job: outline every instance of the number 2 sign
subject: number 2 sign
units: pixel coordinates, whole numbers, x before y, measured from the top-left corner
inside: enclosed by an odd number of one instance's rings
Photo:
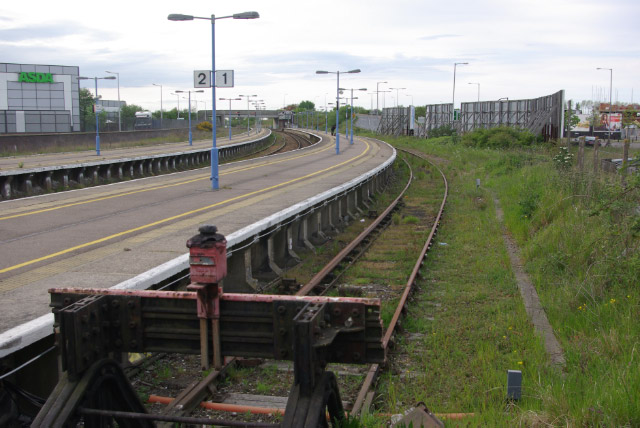
[[[234,87],[234,70],[217,70],[215,73],[215,87]],[[194,70],[194,88],[211,88],[211,71],[207,70]]]
[[[211,70],[194,70],[194,88],[207,88],[211,87]]]

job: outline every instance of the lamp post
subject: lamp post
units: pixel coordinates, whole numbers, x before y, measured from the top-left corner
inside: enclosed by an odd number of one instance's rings
[[[189,105],[188,109],[189,113],[188,117],[189,125],[189,145],[192,146],[192,134],[191,115],[191,94],[192,92],[197,93],[202,93],[205,91],[203,90],[197,90],[193,91],[189,90],[188,91],[176,90],[175,93],[188,93],[188,101]]]
[[[168,19],[172,21],[190,21],[196,19],[210,20],[212,31],[212,68],[211,72],[215,77],[215,21],[219,19],[225,19],[229,18],[238,19],[254,19],[259,18],[259,13],[253,12],[245,12],[216,18],[213,13],[210,18],[204,17],[196,17],[191,15],[175,14],[169,14]],[[212,90],[212,138],[211,161],[211,172],[212,190],[219,189],[218,156],[218,150],[216,146],[216,90],[215,81],[211,84]]]
[[[379,84],[382,83],[389,83],[386,81],[381,81],[376,83],[376,115],[380,116],[379,115],[380,110],[379,109],[379,97],[378,95],[380,91],[379,90]]]
[[[159,84],[152,83],[153,86],[159,86],[160,88],[161,101],[160,118],[160,128],[163,128],[163,93],[162,86],[163,85]]]
[[[115,80],[116,78],[115,76],[97,77],[88,77],[80,76],[76,79],[81,80],[88,80],[93,79],[95,83],[95,95],[96,103],[94,106],[96,122],[96,155],[100,157],[100,146],[99,125],[99,114],[97,106],[98,96],[98,86],[97,81],[102,79],[103,80]]]
[[[232,138],[231,121],[231,102],[234,100],[241,100],[241,98],[219,98],[219,100],[228,100],[229,102],[229,140],[233,139]]]
[[[612,101],[612,73],[613,69],[611,68],[606,68],[598,67],[597,70],[609,70],[610,72],[610,100],[609,104],[608,125],[608,139],[607,146],[610,146],[611,142],[611,123]]]
[[[119,83],[120,81],[118,72],[114,72],[106,71],[104,72],[111,74],[115,74],[117,78],[117,82],[118,100],[118,124],[119,132],[121,132],[122,131],[121,126],[121,113],[120,94]]]
[[[414,103],[414,99],[413,95],[408,94],[404,95],[412,98],[411,106],[412,105],[413,107]]]
[[[169,94],[174,95],[178,96],[177,97],[177,119],[180,119],[179,99],[180,95],[174,92]]]
[[[250,98],[255,97],[257,97],[257,95],[253,94],[255,95],[239,95],[239,97],[246,97],[247,99],[247,135],[250,135],[250,125],[249,127],[250,119],[249,112]]]
[[[359,91],[367,91],[367,88],[357,88],[359,89],[351,88],[340,88],[340,90],[350,90],[351,94],[351,99],[350,103],[351,107],[350,124],[351,131],[350,142],[351,146],[353,143],[353,99],[354,101],[353,92],[354,90]]]
[[[336,114],[336,154],[339,154],[339,134],[338,130],[339,126],[339,108],[340,90],[339,79],[340,75],[340,71],[335,72],[331,72],[322,70],[317,70],[316,74],[337,74],[337,84],[336,107],[337,107]],[[350,74],[359,73],[362,71],[359,69],[355,69],[342,73],[348,73]]]
[[[477,101],[480,102],[480,83],[474,82],[470,82],[467,84],[473,85],[477,85]]]
[[[396,89],[396,108],[398,107],[399,101],[399,90],[405,90],[408,88],[388,88],[392,90]]]
[[[452,125],[455,118],[455,91],[456,71],[457,65],[468,65],[468,62],[462,62],[458,63],[454,63],[454,67],[453,86],[452,107]]]

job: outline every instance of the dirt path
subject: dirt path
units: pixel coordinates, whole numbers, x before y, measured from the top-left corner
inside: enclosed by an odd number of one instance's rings
[[[512,269],[516,278],[519,290],[525,304],[526,311],[537,333],[541,335],[544,340],[545,349],[550,358],[552,364],[562,368],[565,364],[565,360],[562,348],[554,334],[553,329],[548,320],[545,312],[541,304],[535,287],[524,270],[519,248],[513,238],[509,234],[503,224],[503,212],[498,199],[494,195],[494,200],[497,220],[502,224],[503,236],[510,260]]]

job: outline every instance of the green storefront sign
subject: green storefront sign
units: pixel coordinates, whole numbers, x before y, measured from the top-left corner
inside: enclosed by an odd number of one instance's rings
[[[54,83],[53,79],[53,75],[50,73],[23,72],[22,72],[19,75],[18,82],[39,83]]]

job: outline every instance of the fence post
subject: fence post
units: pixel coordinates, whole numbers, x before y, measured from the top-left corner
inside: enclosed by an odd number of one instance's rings
[[[599,147],[600,143],[598,138],[595,142],[594,144],[593,165],[594,174],[597,174],[599,169]]]
[[[581,173],[583,172],[584,168],[584,154],[585,140],[582,136],[579,140],[578,160],[578,164],[580,172]]]

